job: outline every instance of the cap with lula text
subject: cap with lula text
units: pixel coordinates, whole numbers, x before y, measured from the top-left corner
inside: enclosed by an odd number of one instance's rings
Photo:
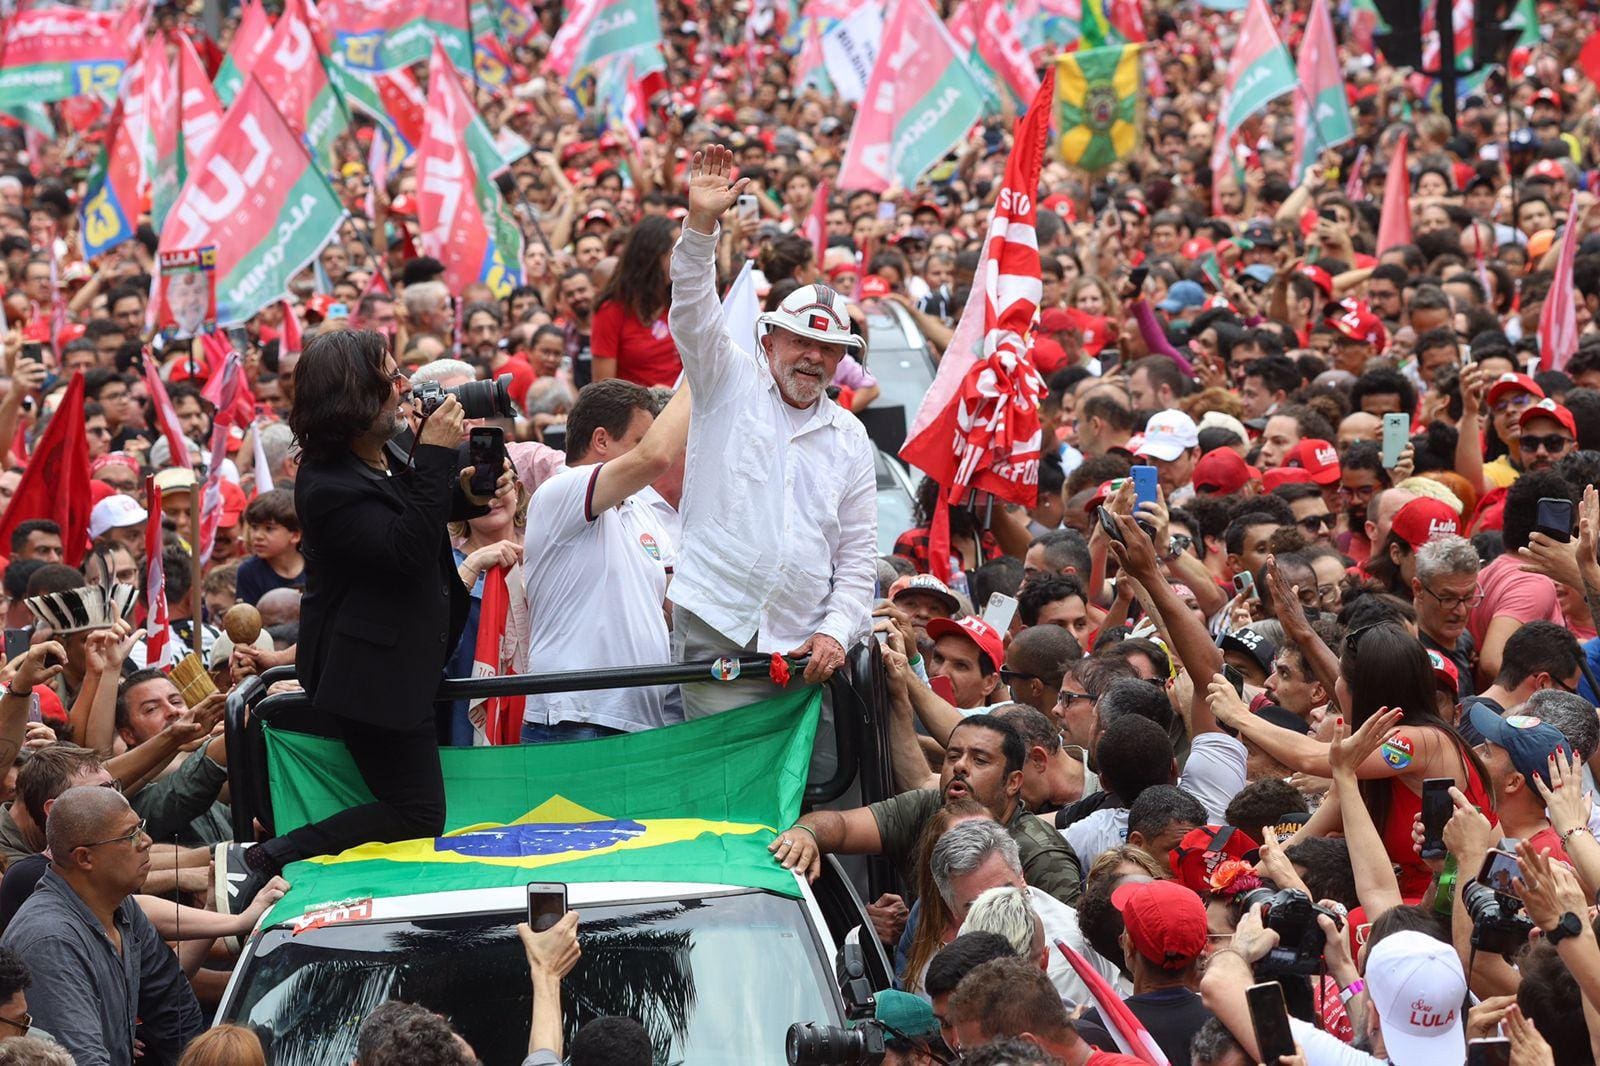
[[[1342,469],[1336,448],[1329,441],[1306,437],[1292,447],[1285,456],[1283,466],[1305,469],[1314,483],[1325,486],[1337,483],[1342,478]]]
[[[1437,537],[1460,534],[1460,517],[1449,505],[1430,497],[1419,497],[1405,503],[1394,516],[1391,526],[1393,533],[1398,536],[1414,551]]]
[[[1461,1061],[1463,1040],[1461,1011],[1467,988],[1461,961],[1451,945],[1421,932],[1408,930],[1390,934],[1369,947],[1365,972],[1366,987],[1378,1014],[1385,1049],[1391,1061],[1416,1063]]]

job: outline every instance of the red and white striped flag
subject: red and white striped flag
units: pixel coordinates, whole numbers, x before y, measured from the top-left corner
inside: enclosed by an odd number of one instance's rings
[[[491,677],[511,673],[511,649],[505,645],[510,603],[506,567],[494,566],[485,571],[472,673],[473,677]],[[468,710],[469,718],[491,745],[519,744],[525,699],[521,696],[486,697],[470,705]]]
[[[148,351],[143,361],[143,375],[151,402],[155,410],[157,424],[168,444],[171,455],[170,464],[185,469],[194,469],[189,455],[188,442],[183,433],[180,422],[160,374],[156,359]]]
[[[1573,210],[1563,232],[1550,290],[1541,310],[1538,328],[1541,370],[1562,370],[1578,348],[1579,339],[1574,300],[1574,263],[1579,231],[1583,228],[1584,214]]]
[[[164,577],[161,490],[152,476],[147,478],[146,491],[148,514],[145,534],[146,568],[146,666],[156,668],[164,667],[172,657],[170,643],[170,626]]]
[[[1152,1066],[1170,1066],[1169,1061],[1151,1034],[1098,972],[1077,952],[1058,938],[1055,945],[1085,984],[1107,1030],[1117,1043],[1123,1054],[1136,1058]]]
[[[1041,434],[1038,407],[1046,388],[1032,360],[1031,329],[1042,295],[1036,227],[1038,182],[1050,126],[1055,78],[1045,79],[1016,129],[1015,143],[992,214],[972,293],[934,382],[919,409],[901,456],[930,475],[943,489],[930,534],[930,559],[933,572],[945,580],[949,563],[949,505],[962,503],[973,490],[1031,507],[1036,501]]]

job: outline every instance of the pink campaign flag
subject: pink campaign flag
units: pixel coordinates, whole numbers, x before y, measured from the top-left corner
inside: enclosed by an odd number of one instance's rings
[[[979,10],[978,53],[983,60],[1019,101],[1030,101],[1039,90],[1040,80],[1021,36],[1021,25],[1002,0],[981,0]]]
[[[1296,73],[1287,49],[1281,41],[1264,0],[1250,0],[1229,62],[1211,160],[1213,175],[1221,175],[1229,164],[1237,135],[1247,120],[1267,107],[1273,100],[1296,89]],[[1220,183],[1214,183],[1214,189],[1220,189]]]
[[[146,592],[146,666],[158,668],[166,665],[170,657],[168,646],[170,625],[164,578],[163,545],[163,514],[161,504],[161,490],[152,476],[147,478],[146,490],[148,510],[145,544],[147,559]]]
[[[827,236],[826,217],[831,189],[827,181],[823,180],[816,188],[812,206],[803,225],[804,236],[812,243],[815,250],[816,266],[819,270],[823,267],[823,261],[827,245]]]
[[[158,426],[169,446],[172,464],[187,469],[192,469],[187,440],[184,435],[179,420],[159,372],[157,361],[148,355],[143,361],[143,375],[152,404],[155,410]]]
[[[1579,341],[1575,312],[1573,279],[1575,255],[1584,218],[1582,211],[1572,211],[1563,232],[1554,273],[1554,280],[1541,310],[1538,329],[1541,370],[1562,370],[1576,351]]]
[[[242,372],[242,361],[237,351],[230,351],[221,370],[212,380],[221,382],[218,391],[217,412],[213,426],[209,462],[201,496],[200,543],[198,547],[202,563],[209,562],[214,548],[215,534],[220,524],[222,501],[220,486],[223,464],[226,460],[234,404],[240,390],[245,388]]]
[[[1295,134],[1293,175],[1296,181],[1321,152],[1350,140],[1354,134],[1333,27],[1326,0],[1314,0],[1297,60],[1298,87],[1294,100]]]
[[[1408,135],[1402,131],[1390,160],[1385,181],[1384,198],[1375,248],[1380,255],[1390,247],[1412,243],[1410,188],[1407,157]]]

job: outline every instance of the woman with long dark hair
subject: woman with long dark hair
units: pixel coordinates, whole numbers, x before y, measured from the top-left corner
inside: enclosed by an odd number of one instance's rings
[[[1422,644],[1396,623],[1385,622],[1353,628],[1343,639],[1335,701],[1348,710],[1352,731],[1385,708],[1401,709],[1399,728],[1357,770],[1364,800],[1382,836],[1389,857],[1400,869],[1400,889],[1405,898],[1421,897],[1432,875],[1412,848],[1412,822],[1420,812],[1423,781],[1428,778],[1451,778],[1473,805],[1487,812],[1493,808],[1484,765],[1472,747],[1438,714],[1432,665]],[[1292,770],[1320,777],[1330,777],[1329,744],[1276,725],[1245,710],[1228,683],[1213,683],[1209,691],[1214,713],[1237,731],[1241,740],[1260,748]]]
[[[680,227],[674,220],[659,216],[647,216],[630,232],[612,276],[601,293],[591,326],[593,381],[616,377],[648,387],[675,385],[683,366],[666,322],[672,288],[667,264]]]
[[[288,421],[303,457],[294,489],[306,578],[296,659],[297,676],[327,732],[339,736],[374,799],[246,849],[237,844],[219,846],[218,876],[228,885],[227,912],[238,914],[265,883],[288,863],[368,843],[438,836],[446,822],[434,699],[447,657],[463,630],[470,600],[451,551],[448,523],[483,515],[491,501],[467,492],[472,467],[461,469],[457,449],[463,422],[462,407],[453,395],[422,420],[413,443],[401,443],[401,401],[409,387],[383,337],[373,331],[340,330],[309,340],[297,366],[297,392]],[[496,496],[510,496],[515,484],[508,466],[498,481]]]

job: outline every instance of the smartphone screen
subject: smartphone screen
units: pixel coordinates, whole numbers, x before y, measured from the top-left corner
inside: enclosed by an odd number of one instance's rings
[[[471,484],[472,494],[481,497],[492,496],[504,464],[504,444],[503,431],[497,427],[481,427],[472,429],[469,439],[469,460],[474,469]]]
[[[1241,672],[1231,665],[1224,664],[1222,672],[1225,678],[1232,686],[1238,696],[1242,699],[1244,695],[1244,678]]]
[[[568,909],[566,884],[561,883],[532,882],[527,885],[528,914],[526,922],[534,932],[546,931],[560,921]]]
[[[1511,1051],[1509,1039],[1504,1037],[1478,1038],[1468,1042],[1466,1066],[1511,1066]]]
[[[1514,882],[1520,878],[1520,866],[1516,855],[1511,852],[1500,849],[1490,849],[1477,876],[1477,881],[1497,893],[1510,897],[1521,899]]]
[[[1267,1063],[1277,1063],[1283,1055],[1293,1056],[1297,1051],[1280,984],[1276,982],[1266,982],[1250,986],[1246,991],[1247,1001],[1259,1054],[1257,1060]]]
[[[1454,803],[1448,791],[1455,784],[1452,778],[1429,778],[1424,781],[1422,796],[1423,839],[1420,854],[1423,859],[1444,858],[1446,851],[1442,838],[1443,828],[1454,812]],[[1386,749],[1396,742],[1392,741],[1385,744]]]

